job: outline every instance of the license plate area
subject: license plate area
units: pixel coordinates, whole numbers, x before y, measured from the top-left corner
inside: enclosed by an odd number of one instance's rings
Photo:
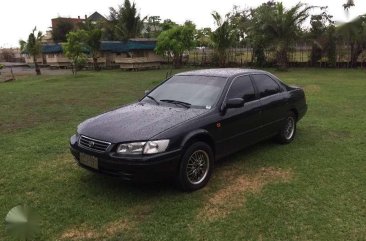
[[[81,164],[94,169],[98,170],[98,158],[93,156],[82,153],[80,153],[80,162]]]

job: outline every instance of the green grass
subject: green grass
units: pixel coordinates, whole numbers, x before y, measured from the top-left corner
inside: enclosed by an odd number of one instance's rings
[[[278,145],[270,141],[263,142],[219,162],[209,185],[202,190],[192,193],[182,193],[169,183],[143,184],[125,184],[117,179],[96,175],[77,167],[68,151],[68,138],[75,133],[77,124],[89,117],[138,99],[144,91],[159,83],[165,76],[165,70],[138,72],[104,71],[99,73],[83,72],[76,76],[53,76],[27,77],[11,83],[0,84],[0,218],[5,217],[8,210],[19,204],[27,204],[37,212],[41,219],[41,232],[36,240],[263,240],[366,240],[366,97],[366,71],[356,70],[294,69],[287,72],[275,73],[287,83],[302,86],[306,89],[309,112],[299,124],[295,141],[289,145]],[[0,231],[0,240],[11,240],[2,224]]]

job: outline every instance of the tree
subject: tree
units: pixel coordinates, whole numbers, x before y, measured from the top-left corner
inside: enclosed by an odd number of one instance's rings
[[[347,12],[350,8],[351,7],[355,6],[354,1],[355,0],[346,0],[348,1],[344,4],[343,5],[344,8]]]
[[[2,51],[0,53],[0,60],[4,60],[6,62],[10,62],[14,61],[15,56],[14,51],[14,50],[10,48],[11,49],[2,49]]]
[[[252,61],[256,66],[260,67],[264,67],[267,61],[264,50],[270,45],[271,41],[268,35],[264,34],[262,30],[263,22],[265,21],[264,17],[269,15],[271,11],[274,11],[274,7],[275,3],[273,2],[262,3],[259,7],[250,10],[250,20],[248,25],[247,34],[247,38],[253,50],[252,55]]]
[[[85,41],[88,48],[91,56],[93,60],[93,66],[94,70],[99,70],[98,61],[98,56],[100,52],[101,41],[102,33],[100,29],[92,29],[94,30],[87,31],[86,34],[86,41]]]
[[[211,35],[211,39],[213,43],[213,46],[216,51],[219,65],[222,67],[224,67],[226,63],[227,55],[227,50],[231,47],[235,40],[236,33],[229,21],[228,16],[227,14],[225,21],[218,12],[213,12],[212,15],[215,21],[217,28]]]
[[[250,19],[250,10],[246,9],[242,9],[238,6],[234,6],[232,10],[228,15],[228,18],[232,26],[235,31],[236,36],[235,37],[235,41],[237,45],[242,44],[246,42],[246,38],[248,35],[248,31],[250,27],[251,24]]]
[[[101,28],[103,29],[102,34],[102,39],[105,40],[118,40],[115,27],[117,25],[118,21],[118,12],[113,8],[111,7],[109,8],[110,12],[109,16],[108,16],[106,21],[101,22]]]
[[[170,19],[166,19],[163,21],[164,22],[160,24],[162,31],[165,31],[171,29],[176,26],[178,26],[178,24],[174,22]]]
[[[333,16],[328,14],[327,9],[329,7],[320,7],[321,13],[319,14],[315,14],[310,17],[310,23],[311,27],[308,36],[312,40],[311,63],[314,67],[325,53],[328,58],[328,60],[333,59],[327,62],[332,62],[331,66],[333,65],[335,54],[335,47],[334,25],[334,21],[332,20]]]
[[[157,40],[156,53],[163,55],[168,55],[173,57],[173,64],[175,68],[181,66],[184,52],[190,50],[195,46],[194,37],[195,30],[193,25],[187,24],[185,25],[176,26],[168,30],[164,31],[158,36]]]
[[[356,67],[357,65],[358,58],[362,52],[366,49],[366,14],[358,17],[351,21],[339,26],[337,30],[339,38],[345,42],[350,46],[351,50],[351,57],[350,61],[351,67]]]
[[[202,47],[207,47],[212,46],[212,43],[211,38],[212,32],[211,28],[205,28],[197,30],[195,37],[195,39],[197,46]]]
[[[161,31],[160,24],[161,20],[160,16],[151,16],[147,18],[146,27],[146,32],[144,35],[144,37],[149,38],[155,38],[159,35]]]
[[[86,47],[88,48],[89,52],[90,55],[93,60],[93,69],[96,70],[100,70],[99,66],[98,65],[98,58],[100,51],[102,35],[102,32],[101,27],[99,23],[93,23],[89,20],[87,20],[81,25],[81,29],[86,31],[85,32],[85,39],[84,39]]]
[[[143,25],[143,21],[147,18],[141,18],[136,8],[136,3],[131,4],[130,0],[125,0],[123,5],[119,6],[118,10],[114,9],[115,8],[110,8],[110,19],[115,23],[114,27],[115,33],[118,39],[125,41],[131,38],[134,38],[140,36]]]
[[[52,32],[52,37],[55,42],[66,42],[67,39],[66,36],[69,32],[73,31],[75,27],[74,24],[61,18],[60,18],[58,19],[57,20],[57,24],[53,27]]]
[[[289,9],[285,9],[282,3],[279,2],[275,3],[271,2],[271,5],[264,11],[254,11],[258,14],[252,15],[258,27],[253,30],[257,36],[265,36],[266,42],[270,41],[271,46],[275,49],[276,55],[276,61],[278,69],[287,69],[288,65],[288,56],[287,56],[290,46],[299,38],[301,31],[301,25],[309,16],[308,12],[312,7],[299,3]]]
[[[85,53],[87,50],[87,45],[85,44],[87,37],[88,33],[84,30],[79,30],[77,31],[68,33],[67,36],[67,42],[62,45],[63,46],[63,50],[66,56],[70,59],[71,59],[72,65],[72,71],[74,75],[76,75],[79,68],[85,61],[86,58]]]
[[[37,60],[37,56],[41,55],[41,47],[42,49],[41,43],[42,37],[42,33],[41,31],[35,32],[37,31],[36,26],[29,35],[27,42],[23,40],[19,41],[21,51],[24,52],[33,57],[33,61],[35,66],[35,70],[37,75],[41,75],[41,73]]]

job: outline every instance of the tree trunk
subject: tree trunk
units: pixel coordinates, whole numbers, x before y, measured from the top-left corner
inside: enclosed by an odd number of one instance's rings
[[[253,48],[252,53],[252,63],[256,63],[254,64],[259,67],[264,67],[266,63],[266,59],[264,50],[263,46],[259,45],[255,45]]]
[[[361,54],[363,49],[362,48],[360,44],[351,44],[351,67],[353,68],[357,67],[358,58],[360,54]]]
[[[173,64],[175,68],[177,68],[181,67],[183,58],[183,55],[181,54],[174,54],[173,59]]]
[[[39,66],[37,62],[36,56],[33,55],[33,59],[35,67],[35,70],[37,75],[41,75],[41,72]]]
[[[288,66],[288,61],[287,50],[286,48],[282,48],[278,50],[277,50],[276,54],[277,66],[278,70],[287,70]]]
[[[95,57],[93,57],[93,69],[96,71],[100,70],[98,69],[98,65],[97,58]]]
[[[315,67],[317,64],[320,59],[321,61],[322,54],[322,50],[318,45],[313,43],[311,53],[311,66]]]
[[[221,67],[225,67],[226,63],[226,50],[217,51],[219,52],[219,66]]]

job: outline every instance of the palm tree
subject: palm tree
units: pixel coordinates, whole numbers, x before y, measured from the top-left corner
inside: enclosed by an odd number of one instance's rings
[[[115,28],[116,34],[120,40],[124,41],[133,38],[138,37],[143,27],[143,23],[146,18],[141,18],[136,8],[136,3],[131,4],[130,0],[125,0],[124,4],[121,7],[120,5],[118,10],[113,9],[115,8],[110,8],[110,12],[111,18],[115,23]]]
[[[299,36],[299,34],[301,31],[301,24],[309,17],[308,11],[313,7],[309,6],[305,6],[304,4],[300,3],[289,9],[285,9],[282,3],[276,3],[272,11],[268,11],[263,18],[261,32],[266,35],[272,42],[276,52],[276,58],[277,64],[279,69],[286,69],[288,66],[288,57],[287,55],[290,47]]]
[[[41,53],[41,48],[42,48],[41,44],[42,36],[42,32],[40,31],[39,30],[37,34],[34,33],[37,31],[36,26],[30,34],[29,33],[28,41],[20,40],[19,42],[21,51],[26,53],[33,57],[33,61],[35,66],[35,70],[37,75],[41,75],[41,72],[39,66],[37,62],[37,55],[38,57]]]
[[[86,20],[81,26],[81,27],[85,32],[85,44],[89,51],[89,53],[93,61],[93,69],[98,71],[100,70],[100,66],[98,64],[98,59],[100,51],[101,46],[102,32],[101,28],[103,23],[99,22],[97,23],[93,23],[89,20]]]
[[[355,0],[346,0],[348,1],[344,4],[343,5],[344,9],[347,11],[350,9],[348,8],[355,6],[354,1]]]
[[[233,45],[236,36],[235,31],[230,23],[228,17],[224,20],[218,12],[213,12],[212,15],[214,19],[217,26],[217,29],[211,34],[211,38],[213,45],[214,48],[217,52],[218,56],[218,60],[220,67],[221,67],[225,66],[227,57],[227,49],[228,49]]]
[[[349,22],[343,24],[337,27],[337,30],[339,38],[349,45],[351,49],[351,56],[350,63],[351,67],[356,67],[358,58],[361,53],[366,49],[366,14],[360,16]]]
[[[98,57],[100,50],[101,46],[101,42],[102,32],[100,29],[95,29],[87,32],[87,38],[86,43],[89,49],[91,57],[92,57],[93,61],[93,66],[94,70],[100,70],[100,68],[98,65]]]

